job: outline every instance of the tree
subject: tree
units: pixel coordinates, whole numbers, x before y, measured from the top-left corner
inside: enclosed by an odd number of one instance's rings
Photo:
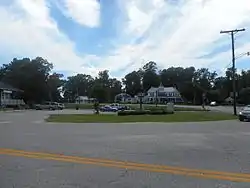
[[[122,81],[125,86],[125,92],[131,95],[132,96],[134,96],[138,94],[141,90],[141,77],[138,71],[134,71],[132,72],[127,74],[122,80]]]
[[[116,95],[122,92],[122,86],[120,81],[114,78],[110,78],[109,75],[109,71],[107,70],[103,70],[105,71],[100,71],[97,78],[95,78],[93,87],[92,88],[91,92],[91,96],[98,99],[101,102],[110,102],[114,101],[115,95]]]
[[[109,101],[113,101],[116,95],[120,94],[121,92],[122,94],[122,83],[118,80],[115,78],[111,78],[113,79],[109,79],[109,83],[110,93],[109,91],[110,96]]]
[[[153,61],[151,61],[147,63],[143,66],[143,71],[146,72],[147,71],[151,71],[156,73],[157,69],[157,64]]]
[[[49,74],[47,81],[47,86],[48,88],[47,89],[50,102],[51,101],[61,101],[62,99],[61,93],[62,91],[62,87],[65,81],[61,79],[63,76],[62,74],[54,73],[50,75]]]
[[[95,82],[92,88],[91,89],[91,97],[95,98],[100,102],[107,102],[108,98],[108,93],[105,91],[107,91],[100,82],[96,81]]]
[[[94,80],[92,77],[92,76],[84,74],[78,74],[75,76],[69,76],[63,87],[64,97],[67,101],[73,102],[77,96],[91,96],[91,90],[93,86],[94,82]]]
[[[151,87],[158,87],[161,83],[166,87],[173,87],[177,88],[184,100],[196,104],[201,104],[203,93],[206,93],[208,100],[213,101],[222,102],[229,96],[233,89],[232,86],[232,68],[227,69],[224,75],[218,77],[216,72],[211,71],[206,68],[201,68],[197,70],[193,67],[189,67],[185,68],[181,67],[171,67],[158,71],[157,63],[151,60],[142,67],[127,74],[125,76],[121,81],[115,78],[110,77],[108,70],[100,71],[97,77],[93,78],[91,75],[85,74],[78,74],[73,76],[69,76],[66,80],[63,80],[63,75],[55,72],[53,72],[53,64],[40,57],[33,59],[26,58],[20,59],[14,58],[9,64],[5,64],[0,67],[0,80],[22,90],[24,100],[29,103],[38,103],[46,100],[57,101],[63,100],[69,102],[74,102],[77,95],[78,96],[86,96],[96,98],[101,102],[112,102],[117,94],[124,92],[132,96],[134,96],[141,92],[145,92]],[[239,92],[238,102],[246,104],[250,103],[250,70],[245,70],[238,74],[235,75],[236,81],[236,91]]]
[[[160,71],[160,75],[161,81],[162,82],[164,86],[168,87],[172,87],[176,86],[176,85],[181,83],[183,79],[182,78],[182,77],[184,70],[182,67],[171,67],[167,69],[162,69],[164,70]]]
[[[47,81],[49,74],[53,67],[53,65],[46,60],[40,57],[38,57],[32,60],[28,59],[30,58],[17,59],[15,58],[8,64],[3,65],[0,72],[1,72],[2,80],[3,81],[10,84],[11,85],[22,90],[23,90],[23,96],[25,101],[34,103],[35,102],[40,102],[48,99],[47,85]]]
[[[144,92],[148,90],[149,89],[151,88],[149,87],[158,87],[160,84],[160,78],[156,71],[157,71],[157,64],[155,62],[151,61],[149,62],[143,66],[142,73],[143,88]]]
[[[250,87],[245,87],[247,88],[242,88],[239,93],[239,102],[243,104],[250,104]]]

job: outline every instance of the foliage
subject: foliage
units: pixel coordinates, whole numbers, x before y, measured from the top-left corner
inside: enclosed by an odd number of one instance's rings
[[[53,65],[46,60],[40,57],[38,57],[32,60],[28,58],[18,59],[13,59],[9,64],[5,64],[0,68],[1,76],[1,80],[19,89],[23,90],[23,96],[26,102],[40,102],[44,100],[60,100],[60,95],[58,89],[63,83],[61,80],[62,75],[55,73],[50,75],[51,70],[52,72]]]
[[[114,78],[110,78],[107,70],[99,72],[98,77],[94,78],[90,75],[82,74],[78,74],[75,76],[68,77],[68,78],[63,88],[65,100],[69,102],[74,102],[76,97],[79,96],[87,96],[91,98],[96,98],[98,101],[103,102],[108,101],[112,101],[117,94],[121,93],[121,88],[122,86],[120,81]]]
[[[63,75],[52,71],[54,65],[41,57],[33,59],[26,58],[20,59],[15,58],[8,64],[4,64],[0,69],[0,80],[9,84],[19,89],[23,90],[23,97],[27,103],[36,103],[48,100],[53,101],[62,101],[70,103],[74,103],[77,96],[87,96],[90,98],[95,98],[100,102],[113,102],[116,95],[123,92],[135,97],[140,92],[146,93],[150,87],[157,87],[161,84],[166,87],[173,87],[177,88],[186,103],[195,104],[202,104],[202,93],[206,93],[206,102],[215,101],[222,104],[232,91],[232,68],[227,69],[224,76],[218,76],[216,72],[211,71],[206,68],[195,69],[194,67],[172,67],[160,69],[155,61],[150,61],[137,70],[134,70],[125,75],[122,81],[115,78],[110,77],[108,70],[100,71],[96,78],[87,74],[79,74],[68,77],[65,81]],[[237,100],[239,103],[246,104],[250,103],[249,91],[250,85],[250,70],[243,70],[240,74],[236,74],[236,89],[239,94]]]
[[[131,94],[129,95],[134,96],[138,94],[141,90],[141,77],[138,71],[134,71],[130,73],[129,73],[124,77],[122,81],[125,86],[125,89],[126,93]]]
[[[94,106],[95,114],[99,114],[100,106],[99,107],[99,102],[97,100],[94,104]]]
[[[76,76],[72,76],[68,77],[67,82],[66,80],[63,87],[64,97],[68,102],[74,102],[76,97],[79,95],[80,96],[89,96],[90,94],[90,89],[92,88],[94,80],[90,75],[82,74],[77,74]]]

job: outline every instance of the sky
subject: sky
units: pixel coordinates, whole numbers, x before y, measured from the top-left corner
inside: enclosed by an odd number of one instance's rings
[[[108,69],[111,76],[121,78],[128,73],[141,67],[147,62],[155,61],[161,69],[173,66],[180,66],[184,67],[193,66],[197,69],[203,67],[216,71],[220,74],[230,66],[231,56],[231,39],[229,34],[220,34],[220,30],[229,30],[239,28],[245,28],[246,32],[239,32],[235,36],[236,57],[240,54],[250,51],[250,0],[0,0],[0,64],[7,64],[14,58],[21,58],[25,57],[34,58],[38,56],[42,57],[54,64],[54,70],[63,73],[66,77],[79,73],[97,75],[99,71]],[[239,70],[250,69],[250,56],[243,56],[236,59],[236,66]]]

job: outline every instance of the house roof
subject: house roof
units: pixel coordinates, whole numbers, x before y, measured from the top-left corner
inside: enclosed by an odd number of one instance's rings
[[[154,92],[158,91],[165,92],[178,92],[176,88],[172,87],[152,87],[147,91],[150,92]]]
[[[17,91],[22,91],[19,89],[15,88],[12,86],[8,84],[1,81],[0,82],[0,89],[4,90]]]

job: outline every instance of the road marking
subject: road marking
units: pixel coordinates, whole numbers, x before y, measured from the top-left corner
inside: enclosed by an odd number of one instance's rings
[[[178,175],[188,176],[192,177],[210,179],[224,180],[236,182],[250,182],[250,174],[242,173],[238,173],[224,172],[208,170],[194,169],[185,168],[161,165],[146,164],[122,161],[110,160],[105,159],[89,158],[73,156],[68,156],[60,154],[56,154],[36,152],[30,152],[21,150],[17,150],[0,148],[0,154],[5,155],[32,158],[36,159],[51,160],[74,163],[83,164],[87,164],[107,167],[122,168],[126,169],[135,170],[154,172],[171,174]]]

